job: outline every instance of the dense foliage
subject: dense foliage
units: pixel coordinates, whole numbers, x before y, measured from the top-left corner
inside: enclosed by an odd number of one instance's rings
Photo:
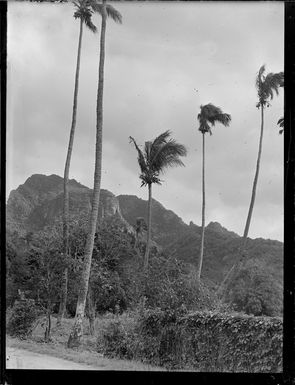
[[[235,309],[239,311],[244,311],[248,314],[252,314],[256,316],[259,316],[263,315],[270,316],[282,315],[283,310],[282,306],[283,302],[283,288],[272,276],[271,272],[266,269],[257,261],[251,260],[240,271],[231,286],[228,295],[228,299]]]
[[[20,300],[16,300],[9,314],[7,325],[7,332],[12,336],[16,336],[20,338],[25,338],[29,336],[32,332],[32,330],[36,321],[42,312],[42,310],[36,305],[34,300],[30,299],[24,299]]]
[[[213,312],[200,312],[188,313],[182,309],[165,311],[157,309],[146,309],[140,314],[122,318],[118,317],[109,323],[98,340],[98,350],[103,352],[110,357],[131,358],[172,369],[193,369],[198,371],[265,372],[282,372],[282,320],[278,318],[249,317],[237,314],[225,314]]]

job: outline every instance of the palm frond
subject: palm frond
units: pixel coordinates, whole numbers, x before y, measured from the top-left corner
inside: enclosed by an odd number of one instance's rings
[[[142,173],[145,173],[147,169],[147,166],[144,155],[139,147],[133,137],[129,136],[129,140],[131,144],[132,141],[138,153],[138,162]]]
[[[231,115],[226,113],[222,113],[215,117],[214,122],[218,122],[225,126],[225,127],[229,126],[229,125],[231,121]]]
[[[91,1],[87,0],[79,0],[78,2],[74,2],[74,4],[77,8],[77,9],[74,13],[74,17],[75,19],[79,18],[80,19],[85,23],[86,27],[90,29],[94,34],[97,30],[96,26],[94,24],[91,19],[92,17],[93,12],[91,8],[90,9]]]
[[[284,131],[284,117],[282,117],[278,120],[277,124],[281,129],[280,131],[279,129],[279,134],[282,134]]]
[[[265,78],[264,82],[263,87],[265,94],[265,95],[269,95],[270,98],[273,99],[273,91],[275,91],[278,96],[279,92],[279,88],[283,82],[283,73],[276,73],[278,74],[269,73]]]
[[[265,71],[265,64],[261,66],[256,77],[256,81],[255,82],[257,90],[259,90],[262,82],[263,82],[264,79],[264,75],[263,75]]]
[[[260,69],[258,74],[256,78],[256,86],[258,93],[259,101],[259,105],[262,105],[267,104],[267,100],[270,99],[272,100],[274,96],[274,93],[279,94],[279,87],[283,87],[284,85],[284,74],[283,72],[275,73],[268,73],[265,77],[264,74],[265,70],[265,66],[262,66]]]
[[[211,133],[212,135],[211,129],[208,123],[210,123],[213,127],[217,122],[222,124],[227,127],[230,124],[231,120],[231,115],[226,113],[223,113],[221,109],[211,103],[208,104],[200,107],[201,111],[197,116],[200,124],[199,130],[203,133],[209,132],[211,136]]]
[[[161,148],[161,146],[165,144],[169,138],[171,134],[172,133],[168,130],[156,137],[152,143],[150,154],[151,163],[153,160],[157,155]]]
[[[165,169],[172,166],[184,166],[183,162],[178,158],[181,156],[185,156],[187,153],[186,147],[178,143],[173,139],[167,140],[171,132],[167,131],[157,137],[153,142],[149,141],[145,142],[144,152],[141,151],[133,138],[129,136],[130,142],[133,142],[138,153],[138,160],[141,171],[140,177],[141,181],[141,186],[149,185],[153,183],[162,184],[159,175]],[[157,146],[154,145],[156,140]]]
[[[92,21],[91,18],[86,18],[84,21],[84,22],[88,29],[92,31],[94,33],[98,32],[97,31],[97,28]]]
[[[108,4],[106,4],[106,11],[107,17],[111,18],[112,19],[117,23],[122,23],[122,17],[119,11],[118,11],[112,6]],[[102,17],[103,11],[103,4],[92,0],[91,6],[94,12],[99,13]]]
[[[150,155],[152,146],[152,142],[150,141],[146,141],[144,147],[144,152],[147,165],[150,164]]]
[[[108,4],[106,7],[107,16],[117,23],[121,24],[122,22],[122,16],[119,11],[118,11],[112,6]]]
[[[184,166],[183,162],[178,158],[187,155],[187,149],[181,144],[177,143],[174,139],[170,139],[170,140],[161,146],[159,148],[157,153],[152,160],[151,166],[154,172],[160,172],[164,169],[171,166]]]

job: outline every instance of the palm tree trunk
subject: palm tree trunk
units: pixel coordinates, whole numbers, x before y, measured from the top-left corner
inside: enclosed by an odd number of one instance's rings
[[[68,186],[70,165],[73,146],[76,125],[77,105],[79,82],[80,62],[83,31],[83,21],[84,20],[80,19],[80,27],[78,47],[76,70],[75,78],[74,95],[73,103],[72,120],[70,135],[67,154],[64,172],[64,182],[63,217],[63,243],[64,255],[67,264],[68,259],[69,249],[69,190]],[[67,295],[68,273],[68,268],[66,267],[63,272],[63,275],[61,291],[61,298],[58,317],[57,320],[57,325],[60,325],[64,316],[66,309]]]
[[[46,314],[47,316],[46,327],[44,337],[45,342],[49,342],[50,341],[51,325],[51,302],[52,301],[48,300],[47,306],[47,310]]]
[[[147,238],[145,254],[144,263],[144,272],[147,272],[148,268],[149,251],[150,247],[151,233],[151,219],[152,199],[152,185],[150,184],[148,184],[148,214],[147,233]]]
[[[258,179],[260,167],[260,163],[262,151],[262,147],[264,126],[264,108],[261,104],[261,127],[259,145],[257,161],[256,166],[256,170],[254,179],[253,183],[251,199],[247,218],[242,240],[242,244],[239,250],[237,258],[238,258],[237,262],[232,266],[219,288],[217,294],[225,297],[229,284],[234,278],[244,263],[247,240],[254,206]]]
[[[102,139],[103,117],[103,96],[104,74],[105,44],[106,18],[106,2],[103,0],[102,21],[101,27],[100,50],[99,71],[99,75],[97,97],[97,113],[96,136],[96,154],[95,161],[94,184],[92,203],[92,207],[90,216],[88,233],[86,243],[84,255],[84,261],[80,287],[78,296],[75,319],[74,325],[68,340],[68,347],[72,347],[79,346],[80,344],[83,333],[83,320],[90,273],[94,240],[96,230],[99,204],[101,178],[102,156]]]
[[[89,331],[92,336],[95,334],[95,304],[93,300],[93,296],[91,288],[89,284],[88,291],[86,301],[86,314],[88,318],[89,322]]]
[[[201,241],[201,245],[199,258],[197,262],[195,279],[196,279],[197,286],[199,286],[203,261],[204,247],[205,222],[205,132],[201,135],[203,136],[202,147],[202,226]]]

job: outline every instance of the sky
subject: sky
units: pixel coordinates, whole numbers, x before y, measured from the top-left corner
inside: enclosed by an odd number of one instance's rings
[[[141,145],[169,129],[173,138],[187,147],[188,153],[184,159],[185,167],[168,169],[161,177],[163,184],[153,186],[153,197],[188,223],[201,224],[202,196],[201,174],[202,160],[202,137],[197,118],[201,104],[213,103],[232,116],[230,127],[215,124],[212,136],[206,135],[206,223],[217,221],[230,230],[242,235],[247,216],[256,164],[260,127],[260,111],[256,108],[257,96],[255,77],[261,65],[266,64],[266,72],[279,72],[284,70],[284,2],[132,2],[111,2],[122,15],[123,22],[120,26],[111,20],[107,22],[105,71],[102,187],[116,194],[131,194],[147,200],[147,189],[140,186],[136,149],[129,142],[130,135]],[[74,8],[72,4],[8,2],[7,133],[7,196],[32,174],[63,175],[71,122],[73,95],[79,28],[79,22],[73,18]],[[283,115],[284,94],[282,89],[265,112],[265,126],[261,166],[254,209],[249,234],[251,238],[283,239],[283,136],[278,134],[277,120]],[[84,29],[81,62],[76,133],[71,164],[70,177],[91,188],[93,184],[95,145],[96,102],[99,53],[99,35]],[[92,18],[99,31],[101,20],[97,14]]]

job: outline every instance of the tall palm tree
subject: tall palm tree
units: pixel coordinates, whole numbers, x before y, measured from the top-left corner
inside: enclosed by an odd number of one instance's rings
[[[219,295],[223,295],[224,298],[231,280],[235,277],[241,266],[246,256],[246,245],[255,201],[257,185],[260,167],[260,163],[262,151],[262,147],[264,126],[264,111],[265,107],[270,107],[270,100],[274,98],[274,93],[279,94],[279,88],[284,86],[284,72],[265,74],[265,64],[259,70],[257,75],[255,84],[257,89],[258,99],[256,106],[261,111],[261,120],[260,135],[256,168],[253,184],[251,198],[241,246],[238,252],[237,262],[232,266],[219,288],[218,293]]]
[[[74,94],[72,116],[72,120],[67,154],[64,172],[64,190],[63,213],[63,227],[64,249],[64,255],[68,260],[69,248],[69,226],[68,222],[69,218],[69,189],[68,185],[69,181],[69,172],[76,125],[77,106],[79,83],[80,64],[82,41],[84,23],[94,34],[97,30],[91,19],[93,12],[90,6],[90,0],[79,0],[74,2],[76,9],[74,16],[75,19],[80,19],[80,27],[78,44],[78,48],[75,79]],[[66,309],[67,293],[68,269],[64,268],[61,293],[61,299],[59,313],[57,321],[57,324],[60,324],[64,315]]]
[[[180,159],[181,156],[186,156],[187,152],[186,147],[176,142],[174,139],[170,138],[171,132],[168,130],[160,135],[153,141],[149,141],[145,142],[144,150],[142,151],[137,144],[133,137],[129,137],[131,143],[132,141],[138,153],[138,161],[141,173],[140,176],[141,181],[141,186],[148,186],[148,212],[147,235],[147,240],[144,261],[144,271],[147,272],[148,266],[149,253],[151,238],[151,221],[152,199],[152,183],[162,184],[159,176],[166,168],[174,166],[184,166],[183,162]]]
[[[94,33],[98,30],[92,22],[91,17],[92,19],[93,10],[91,9],[89,0],[78,0],[73,2],[76,8],[73,17],[80,20],[80,25],[77,57],[75,79],[73,104],[72,115],[71,129],[64,171],[64,186],[63,209],[63,251],[66,261],[68,260],[69,250],[69,185],[69,172],[74,139],[76,124],[78,97],[80,64],[82,41],[84,23],[88,29]],[[61,298],[58,317],[57,320],[57,325],[61,324],[66,309],[67,295],[68,269],[67,266],[63,273],[61,292]]]
[[[205,134],[208,133],[212,135],[211,127],[216,123],[220,123],[225,126],[229,126],[231,120],[231,116],[227,113],[223,113],[221,109],[210,103],[200,107],[200,112],[198,115],[199,126],[199,130],[202,134],[202,223],[201,244],[199,258],[197,262],[195,274],[195,279],[198,286],[200,282],[200,280],[203,261],[204,247],[205,225]]]
[[[95,161],[94,184],[90,217],[88,224],[88,231],[84,254],[84,259],[76,309],[76,312],[74,324],[68,340],[68,347],[79,346],[83,332],[83,327],[82,325],[84,314],[89,280],[93,249],[95,234],[97,225],[100,191],[102,159],[102,140],[103,118],[103,100],[104,78],[105,43],[106,25],[106,21],[108,17],[112,18],[115,22],[121,23],[122,19],[121,15],[115,8],[110,5],[107,5],[105,0],[100,4],[92,2],[92,9],[100,14],[102,18],[101,26],[100,47],[98,84],[96,114],[96,144]]]

